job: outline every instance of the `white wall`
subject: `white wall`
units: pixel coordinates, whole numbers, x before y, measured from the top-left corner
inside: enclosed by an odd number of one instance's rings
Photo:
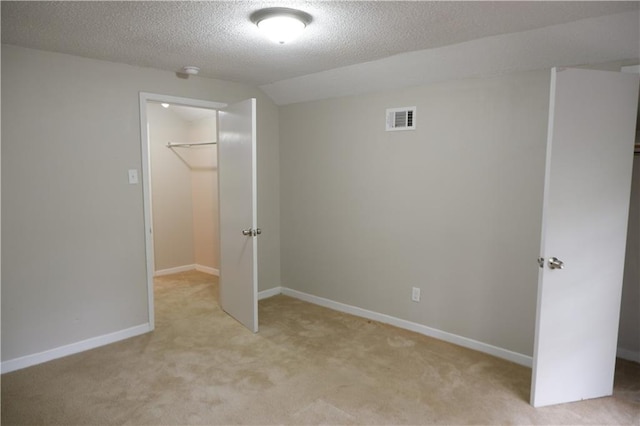
[[[618,342],[619,355],[640,362],[640,158],[637,154],[634,158],[633,179],[632,183],[625,264]]]
[[[258,210],[263,234],[259,242],[260,291],[280,284],[279,234],[278,109],[260,90],[241,84],[196,77],[182,79],[169,72],[3,45],[2,58],[2,361],[12,360],[144,324],[148,320],[145,259],[142,185],[128,185],[127,169],[141,169],[139,91],[226,102],[256,97],[258,106],[258,169],[259,187]]]
[[[549,70],[477,80],[455,81],[369,95],[295,104],[280,108],[280,148],[282,252],[282,286],[403,319],[529,356],[533,353],[539,247],[549,93]],[[384,132],[385,108],[417,105],[416,131]],[[422,301],[416,304],[410,300],[413,285],[422,289]]]

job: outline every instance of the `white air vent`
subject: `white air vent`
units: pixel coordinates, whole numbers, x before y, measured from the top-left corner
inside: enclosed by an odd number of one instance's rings
[[[415,130],[415,119],[416,107],[402,107],[400,108],[391,108],[386,110],[386,131]]]

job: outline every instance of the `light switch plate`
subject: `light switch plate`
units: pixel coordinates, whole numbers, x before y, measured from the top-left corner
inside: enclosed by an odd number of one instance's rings
[[[129,169],[128,172],[128,176],[129,184],[138,184],[139,182],[137,169]]]

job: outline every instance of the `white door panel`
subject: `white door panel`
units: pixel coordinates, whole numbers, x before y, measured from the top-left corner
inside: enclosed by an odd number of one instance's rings
[[[220,303],[223,310],[254,332],[258,332],[257,291],[257,241],[253,231],[257,229],[256,188],[256,99],[250,99],[228,106],[219,112],[219,139],[218,143],[220,215]]]
[[[542,231],[541,254],[545,264],[540,268],[531,402],[535,407],[612,395],[625,249],[638,92],[638,76],[619,73],[576,69],[554,69],[552,73],[549,127]],[[564,263],[564,269],[550,269],[549,260],[554,256]]]

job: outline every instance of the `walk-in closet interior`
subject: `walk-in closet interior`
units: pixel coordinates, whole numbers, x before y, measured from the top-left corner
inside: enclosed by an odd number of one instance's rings
[[[219,251],[217,161],[216,139],[217,135],[215,110],[149,102],[147,106],[149,138],[155,276],[162,275],[193,269],[217,275],[219,271]]]

